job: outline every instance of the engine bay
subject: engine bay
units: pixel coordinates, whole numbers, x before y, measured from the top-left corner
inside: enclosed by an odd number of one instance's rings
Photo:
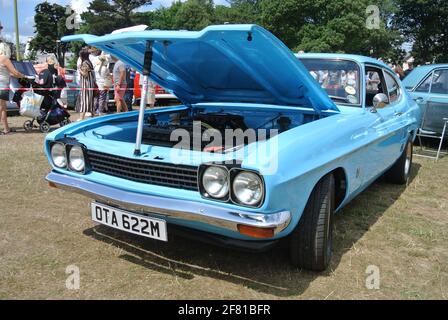
[[[200,108],[169,112],[153,113],[145,118],[142,143],[150,145],[193,150],[198,151],[223,153],[237,149],[256,141],[267,140],[273,136],[289,130],[299,125],[316,120],[316,115],[296,112],[263,111],[251,112],[240,110],[210,110]]]

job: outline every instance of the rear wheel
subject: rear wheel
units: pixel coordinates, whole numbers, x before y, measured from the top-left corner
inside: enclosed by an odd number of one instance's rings
[[[402,154],[395,164],[390,168],[386,175],[387,180],[393,183],[402,185],[408,183],[411,171],[412,166],[413,154],[413,143],[411,138],[409,138],[404,149]]]
[[[334,177],[331,173],[320,180],[313,190],[297,227],[293,232],[290,238],[290,257],[293,265],[301,268],[316,271],[324,271],[328,266],[332,256],[333,226],[333,222],[335,198],[335,182]]]
[[[41,123],[40,126],[40,131],[43,133],[48,133],[50,130],[51,126],[45,121]]]

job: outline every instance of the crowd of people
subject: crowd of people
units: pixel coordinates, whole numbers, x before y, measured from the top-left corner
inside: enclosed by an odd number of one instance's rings
[[[80,114],[79,120],[83,120],[88,116],[97,116],[105,114],[108,110],[107,103],[109,99],[109,93],[112,87],[114,90],[114,99],[118,114],[121,112],[131,111],[134,98],[134,83],[137,72],[115,57],[104,54],[101,50],[93,47],[86,47],[81,50],[77,64],[78,74],[78,83],[80,87],[79,105],[77,108]],[[155,102],[154,86],[151,82],[150,89],[150,97],[148,102],[152,107]]]
[[[116,112],[132,111],[134,96],[134,82],[137,75],[136,71],[132,69],[117,58],[104,54],[101,50],[91,47],[85,47],[80,52],[77,64],[77,81],[79,92],[75,108],[79,115],[79,122],[88,117],[100,116],[108,113],[109,94],[113,88]],[[67,88],[64,78],[63,70],[58,65],[56,59],[50,56],[46,59],[46,63],[39,69],[36,77],[24,75],[16,69],[11,61],[11,49],[6,42],[0,40],[0,118],[3,128],[0,135],[7,135],[16,132],[8,125],[7,112],[7,104],[10,99],[10,87],[11,77],[33,81],[41,88],[35,92],[44,96],[42,105],[50,105],[55,102],[67,109]],[[153,107],[155,103],[155,93],[154,84],[150,82],[148,104]]]

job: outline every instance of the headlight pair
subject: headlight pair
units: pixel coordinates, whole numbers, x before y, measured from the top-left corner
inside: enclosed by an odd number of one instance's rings
[[[200,182],[201,192],[204,197],[211,198],[221,201],[231,201],[237,204],[253,207],[257,207],[260,206],[264,198],[264,183],[260,175],[254,172],[235,168],[228,170],[227,167],[211,165],[202,170],[201,180]]]
[[[53,163],[57,168],[64,169],[68,169],[72,171],[83,173],[86,168],[86,163],[83,149],[81,145],[76,145],[66,144],[59,142],[55,142],[51,147],[51,156]]]

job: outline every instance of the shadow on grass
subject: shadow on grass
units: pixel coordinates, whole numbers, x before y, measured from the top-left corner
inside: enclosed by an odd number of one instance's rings
[[[264,253],[247,253],[218,247],[171,235],[169,243],[153,241],[103,226],[98,226],[85,230],[84,234],[97,240],[102,241],[123,250],[122,259],[155,271],[164,273],[188,280],[192,279],[196,276],[207,277],[229,282],[267,294],[271,294],[280,297],[286,297],[301,294],[307,289],[312,281],[318,277],[330,276],[331,272],[338,267],[343,256],[365,233],[400,196],[406,187],[386,183],[380,179],[355,199],[336,216],[335,228],[334,251],[331,266],[326,272],[318,273],[299,270],[290,266],[288,258],[287,241],[280,242],[274,249]],[[413,164],[411,180],[415,178],[420,168],[420,164]]]

